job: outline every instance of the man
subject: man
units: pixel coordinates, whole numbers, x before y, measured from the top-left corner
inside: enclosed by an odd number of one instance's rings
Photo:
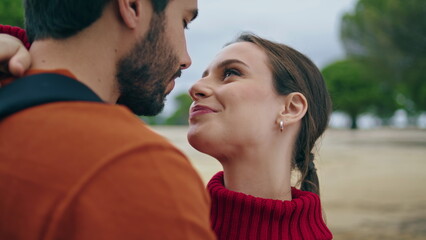
[[[36,76],[41,73],[55,73],[80,83],[91,93],[94,101],[56,101],[23,109],[0,119],[0,239],[214,239],[209,220],[209,198],[199,177],[185,156],[164,139],[148,129],[131,112],[141,115],[155,115],[163,109],[165,96],[173,89],[175,79],[192,64],[186,49],[184,29],[197,15],[197,0],[25,0],[26,29],[32,45],[30,51],[32,66],[25,76]],[[0,87],[0,107],[8,101],[9,95],[3,93],[23,82],[22,77]],[[10,62],[11,70],[16,74],[22,73],[28,63],[13,52],[17,57]],[[12,97],[25,98],[20,91]],[[114,105],[117,101],[128,107]]]

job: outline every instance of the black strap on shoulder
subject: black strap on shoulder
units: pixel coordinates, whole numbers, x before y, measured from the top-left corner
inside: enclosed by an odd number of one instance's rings
[[[103,102],[92,90],[82,83],[72,78],[63,75],[52,73],[44,73],[29,76],[17,79],[4,87],[0,87],[0,119],[4,118],[10,115],[28,108],[47,103],[62,101],[82,101]]]

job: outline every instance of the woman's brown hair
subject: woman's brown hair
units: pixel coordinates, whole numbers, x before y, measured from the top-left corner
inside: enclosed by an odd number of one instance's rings
[[[287,95],[293,92],[299,92],[303,94],[307,100],[308,104],[307,112],[302,119],[302,123],[298,138],[296,141],[296,147],[293,156],[293,167],[297,168],[301,174],[299,181],[301,185],[301,190],[315,193],[319,195],[319,183],[314,162],[314,156],[312,151],[316,141],[323,133],[327,127],[332,108],[330,98],[323,78],[319,70],[312,61],[301,53],[288,46],[270,41],[249,33],[243,33],[233,42],[250,42],[260,47],[267,54],[274,79],[275,88],[278,94],[283,95]]]

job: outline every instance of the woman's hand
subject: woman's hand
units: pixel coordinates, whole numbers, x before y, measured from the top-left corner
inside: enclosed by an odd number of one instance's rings
[[[10,74],[16,77],[20,77],[24,75],[24,74],[29,68],[31,64],[31,57],[29,52],[23,44],[19,39],[14,37],[7,34],[0,34],[0,75],[6,74]]]

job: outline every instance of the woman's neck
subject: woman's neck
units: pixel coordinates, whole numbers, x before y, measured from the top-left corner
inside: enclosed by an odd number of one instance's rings
[[[257,197],[280,200],[291,200],[291,152],[286,151],[286,149],[275,149],[278,151],[273,151],[269,148],[261,154],[258,147],[256,151],[244,154],[240,152],[236,158],[227,158],[226,161],[221,161],[224,171],[224,177],[225,187],[232,191],[243,193]]]

